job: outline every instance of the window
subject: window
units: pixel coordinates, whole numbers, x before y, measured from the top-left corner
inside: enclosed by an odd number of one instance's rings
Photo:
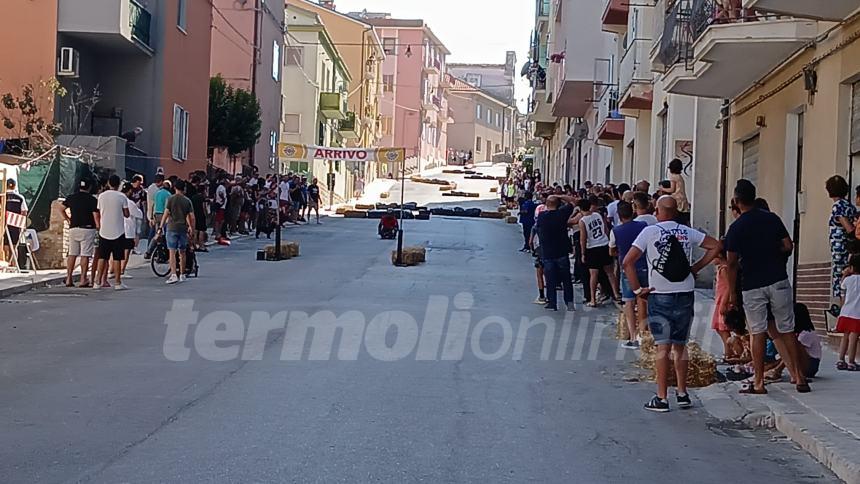
[[[476,138],[476,147],[475,151],[479,153],[480,153],[482,148],[481,149],[482,143],[482,139],[480,136]]]
[[[386,55],[397,55],[397,38],[389,37],[391,38],[383,38],[383,50]]]
[[[180,161],[186,161],[188,154],[188,136],[189,114],[185,109],[174,103],[173,122],[173,132],[172,155],[173,158]]]
[[[386,92],[393,92],[394,86],[394,75],[383,75],[383,91]]]
[[[384,135],[389,135],[389,136],[393,134],[393,118],[389,116],[382,116],[382,130]]]
[[[300,67],[303,66],[303,54],[304,50],[303,47],[298,47],[288,46],[286,50],[285,66],[296,66]]]
[[[495,144],[495,153],[500,153],[501,151],[500,145],[499,144]]]
[[[501,113],[497,113],[499,112],[495,113],[495,123],[497,127],[501,127]]]
[[[280,81],[281,52],[281,47],[278,41],[276,39],[273,43],[273,51],[272,72],[272,76],[275,81]]]
[[[301,118],[300,114],[285,114],[284,119],[284,133],[293,134],[300,134],[301,130]]]
[[[490,109],[488,108],[486,112],[486,120],[488,124],[492,124],[492,117],[493,113],[492,109]]]
[[[269,137],[270,153],[270,157],[272,160],[275,158],[277,151],[277,143],[278,145],[277,133],[273,130],[272,130]]]
[[[854,186],[858,184],[858,180],[860,180],[860,152],[860,82],[857,82],[852,85],[852,100],[850,108],[851,115],[850,128],[850,142],[849,151],[851,157],[849,161],[849,182],[850,186]]]
[[[759,135],[755,135],[755,136],[743,142],[742,147],[742,158],[741,177],[750,181],[756,186],[758,183],[758,172],[759,150]]]
[[[482,118],[482,106],[479,104],[477,104],[476,107],[476,118],[479,120],[483,119]]]
[[[187,30],[187,0],[178,0],[177,25],[183,32]]]
[[[466,83],[475,87],[481,87],[481,75],[477,74],[466,74],[465,79]]]

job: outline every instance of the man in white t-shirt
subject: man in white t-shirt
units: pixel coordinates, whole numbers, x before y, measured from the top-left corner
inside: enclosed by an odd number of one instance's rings
[[[110,176],[108,183],[109,189],[101,193],[98,198],[97,207],[100,214],[99,241],[98,250],[99,254],[98,275],[94,288],[99,289],[107,280],[107,271],[108,261],[112,259],[111,266],[115,278],[114,285],[114,290],[124,290],[128,288],[122,283],[122,271],[121,264],[125,257],[125,219],[129,217],[128,198],[119,190],[121,179],[115,174]]]
[[[645,222],[648,226],[658,224],[657,218],[649,212],[651,202],[651,198],[647,193],[639,192],[633,192],[633,204],[635,215],[634,221]]]
[[[706,234],[673,221],[677,215],[677,201],[669,195],[660,198],[657,203],[657,214],[658,224],[646,227],[637,237],[623,262],[625,274],[635,295],[648,298],[648,315],[649,325],[657,346],[656,364],[657,374],[657,394],[645,405],[645,409],[657,412],[669,412],[669,404],[667,399],[670,350],[674,355],[674,364],[677,380],[677,403],[680,408],[689,408],[692,404],[686,388],[688,361],[686,347],[694,312],[695,275],[716,257],[722,249],[722,244]],[[647,260],[649,287],[640,287],[636,270],[636,262],[644,254]],[[693,265],[692,252],[694,247],[701,247],[707,251],[704,257]],[[685,258],[681,264],[678,258]]]

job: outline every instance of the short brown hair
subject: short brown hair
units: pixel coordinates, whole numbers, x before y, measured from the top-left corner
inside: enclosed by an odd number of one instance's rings
[[[834,175],[826,181],[825,187],[830,197],[837,198],[844,198],[848,196],[850,189],[849,185],[843,177],[839,175]]]

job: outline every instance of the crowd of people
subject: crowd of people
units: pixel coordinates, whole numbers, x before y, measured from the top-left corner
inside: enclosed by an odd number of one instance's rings
[[[686,390],[688,365],[687,344],[693,324],[696,276],[710,264],[714,267],[715,306],[711,326],[722,339],[727,374],[737,374],[744,381],[740,392],[755,395],[768,393],[765,384],[781,381],[785,371],[798,393],[811,392],[809,381],[817,375],[822,358],[821,341],[805,305],[796,303],[787,267],[795,244],[780,217],[770,211],[766,200],[757,197],[756,186],[746,179],[736,181],[731,204],[734,220],[721,240],[690,227],[689,207],[680,160],[669,162],[669,178],[652,191],[649,183],[607,185],[585,182],[581,188],[544,183],[539,172],[514,171],[502,185],[501,202],[518,209],[523,239],[521,251],[533,254],[538,296],[534,302],[553,312],[560,309],[557,293],[561,289],[564,309],[575,312],[574,285],[582,285],[582,299],[589,308],[612,302],[624,312],[629,338],[621,346],[638,350],[644,333],[650,332],[656,345],[657,393],[645,405],[646,410],[669,412],[668,385],[670,368],[674,367],[677,384],[676,403],[682,409],[692,404]],[[834,292],[842,298],[837,330],[844,334],[837,369],[855,371],[860,331],[860,242],[860,226],[854,206],[847,201],[848,185],[840,176],[826,182],[834,203],[830,224],[834,264]]]
[[[240,234],[271,237],[275,229],[286,224],[309,223],[314,215],[316,224],[320,224],[321,190],[317,180],[297,174],[259,176],[255,173],[250,176],[232,176],[219,172],[209,176],[204,172],[193,172],[185,179],[158,173],[147,187],[141,174],[124,181],[114,174],[104,180],[82,179],[78,191],[63,200],[61,214],[68,223],[70,243],[67,264],[66,286],[74,287],[73,272],[78,264],[81,274],[78,287],[125,289],[126,269],[130,255],[142,247],[141,240],[147,241],[144,258],[152,257],[156,239],[163,238],[170,255],[170,274],[166,283],[171,284],[185,281],[185,259],[188,251],[207,252],[207,240],[228,246],[230,237]]]

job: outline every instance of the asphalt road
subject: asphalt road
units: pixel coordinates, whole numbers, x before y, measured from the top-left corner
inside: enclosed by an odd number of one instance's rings
[[[650,384],[629,382],[633,352],[620,352],[612,334],[613,311],[578,312],[576,319],[554,312],[548,356],[542,359],[546,339],[542,324],[521,333],[523,323],[548,314],[532,303],[534,274],[529,256],[515,252],[520,243],[518,227],[495,220],[438,218],[407,223],[406,243],[429,247],[426,265],[397,269],[389,263],[394,241],[378,241],[372,220],[334,219],[285,231],[284,239],[300,241],[302,256],[283,262],[256,262],[253,254],[265,242],[246,239],[201,257],[201,278],[170,287],[143,269],[135,271],[127,292],[42,289],[0,302],[0,482],[503,482],[833,482],[835,478],[787,440],[765,432],[716,426],[700,408],[655,415],[641,409],[653,390]],[[306,335],[294,332],[292,324],[242,343],[263,350],[259,360],[210,361],[231,342],[207,344],[205,329],[250,326],[255,312],[278,313],[344,316],[338,323],[363,330],[355,356],[346,331],[335,338],[331,357],[317,344],[327,328],[322,324]],[[180,344],[166,345],[168,312],[177,300],[193,304],[196,323]],[[189,348],[188,361],[175,361],[179,346]],[[221,339],[242,341],[244,336],[221,333]],[[493,205],[489,195],[477,204]],[[414,328],[424,332],[416,342]]]

